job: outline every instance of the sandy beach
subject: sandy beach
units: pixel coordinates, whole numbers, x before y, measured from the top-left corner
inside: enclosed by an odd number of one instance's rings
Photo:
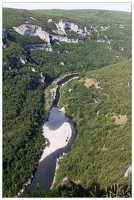
[[[72,132],[70,124],[68,122],[64,122],[62,125],[62,126],[55,130],[50,130],[49,127],[47,127],[44,123],[43,130],[43,134],[44,138],[47,138],[49,142],[49,145],[45,147],[45,150],[44,148],[43,153],[40,160],[38,161],[41,161],[50,154],[58,149],[59,149],[66,146],[72,134]]]

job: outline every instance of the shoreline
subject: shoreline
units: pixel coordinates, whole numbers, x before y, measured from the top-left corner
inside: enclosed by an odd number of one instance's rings
[[[20,190],[19,191],[15,197],[17,197],[21,196],[24,192],[24,191],[28,185],[30,185],[34,177],[35,172],[37,169],[39,162],[40,162],[49,155],[53,152],[61,148],[66,146],[68,143],[72,135],[72,130],[71,125],[67,122],[66,122],[62,124],[62,126],[57,129],[52,131],[44,124],[42,127],[44,139],[46,140],[46,138],[50,141],[48,142],[51,143],[53,142],[53,136],[52,132],[58,133],[59,131],[58,137],[54,139],[58,139],[58,141],[55,142],[53,148],[51,144],[49,146],[49,148],[46,144],[46,141],[44,143],[46,146],[43,150],[42,154],[39,160],[35,163],[34,170],[34,171],[29,178],[27,182],[22,185],[22,189]],[[63,81],[68,75],[65,75],[56,81],[56,80],[52,83],[56,85],[55,86],[52,90],[53,94],[51,98],[51,100],[55,99],[56,95],[56,90],[57,92],[58,85],[57,85],[59,81]],[[63,112],[65,115],[65,109],[63,106],[60,110],[59,108],[59,112]],[[51,110],[53,106],[51,105],[51,107],[48,106],[50,110]],[[45,128],[47,129],[47,133],[44,133]],[[79,76],[75,77],[70,78],[72,79],[80,77]],[[69,80],[63,83],[62,84],[63,86],[66,82],[70,81]],[[66,132],[65,133],[63,136],[62,132]],[[48,118],[50,114],[50,111],[49,111]],[[76,75],[75,73],[71,75]],[[52,100],[51,104],[54,102]],[[70,77],[71,74],[69,74]],[[51,133],[50,135],[48,134]],[[56,169],[57,170],[58,166]],[[55,143],[57,142],[57,144]],[[56,145],[58,144],[58,146]],[[51,148],[50,146],[51,145]],[[57,163],[56,164],[57,166]],[[56,171],[55,172],[56,174]]]
[[[48,138],[47,139],[48,142],[49,140],[49,145],[45,145],[47,146],[43,149],[43,152],[39,160],[38,159],[38,163],[42,161],[44,159],[49,155],[59,149],[65,147],[68,143],[70,139],[72,136],[72,127],[69,122],[64,122],[59,128],[55,130],[51,130],[44,124],[42,127],[44,139]],[[16,197],[18,197],[22,195],[27,186],[31,184],[31,182],[34,177],[33,173],[31,176],[25,184],[24,183],[22,189],[18,192]],[[56,164],[56,168],[55,172],[54,179],[53,181],[50,189],[52,189],[53,185],[55,181],[55,178],[56,172],[59,166],[58,161],[67,153],[64,153],[57,159]],[[37,169],[37,164],[36,167]]]
[[[49,127],[47,127],[44,123],[43,128],[43,135],[45,139],[46,143],[45,142],[46,146],[44,149],[43,152],[39,161],[40,162],[44,159],[49,155],[55,151],[66,146],[72,135],[72,131],[71,126],[68,122],[64,122],[58,129],[54,130],[50,130]]]

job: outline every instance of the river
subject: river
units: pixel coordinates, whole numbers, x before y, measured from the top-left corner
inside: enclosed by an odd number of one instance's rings
[[[65,79],[59,82],[60,84],[57,89],[55,98],[52,104],[52,106],[49,115],[48,120],[44,125],[48,127],[51,130],[55,131],[60,127],[61,127],[63,123],[67,122],[70,124],[72,133],[71,137],[67,143],[67,145],[66,146],[59,149],[58,149],[50,154],[42,160],[40,161],[36,171],[33,179],[30,185],[30,191],[33,192],[37,184],[41,185],[40,186],[39,190],[40,192],[44,190],[45,191],[50,189],[52,185],[54,179],[56,167],[56,163],[58,158],[64,153],[70,152],[72,144],[75,142],[76,134],[77,136],[77,131],[73,122],[73,121],[64,116],[66,115],[61,111],[59,111],[59,109],[57,105],[58,102],[60,97],[60,92],[61,83],[64,83],[68,81],[69,79],[70,78],[66,79],[65,77]],[[72,76],[69,77],[72,78]]]

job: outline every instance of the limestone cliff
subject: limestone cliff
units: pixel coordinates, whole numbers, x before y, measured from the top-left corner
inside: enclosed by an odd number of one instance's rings
[[[42,30],[42,28],[35,25],[29,24],[23,24],[17,27],[13,27],[14,30],[22,35],[29,36],[38,36],[43,40],[44,40],[49,43],[50,42],[49,33],[45,32],[47,31]]]
[[[47,42],[50,47],[50,43],[54,40],[56,39],[57,40],[61,42],[74,43],[78,43],[78,40],[70,39],[69,38],[56,35],[51,35],[42,29],[42,28],[35,25],[29,24],[23,24],[17,27],[13,27],[14,30],[20,34],[26,36],[37,36],[41,38],[43,40]]]
[[[81,29],[77,27],[79,26],[73,23],[65,22],[62,21],[62,19],[59,23],[55,24],[57,28],[57,30],[53,30],[53,32],[59,34],[63,35],[67,35],[67,31],[70,30],[76,32],[76,33],[82,35],[80,36],[85,36],[85,35],[89,34],[86,27],[83,28],[85,29]]]

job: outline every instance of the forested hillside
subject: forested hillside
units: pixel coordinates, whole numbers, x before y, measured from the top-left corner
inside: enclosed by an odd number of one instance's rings
[[[44,147],[44,139],[42,135],[42,125],[47,119],[51,105],[46,105],[46,101],[48,88],[54,80],[68,73],[79,73],[79,80],[73,80],[66,84],[61,90],[61,98],[59,106],[64,106],[67,114],[75,121],[78,134],[75,144],[72,148],[72,151],[66,155],[60,164],[61,166],[57,172],[55,186],[53,187],[59,187],[60,183],[66,176],[72,181],[78,181],[85,190],[95,184],[99,184],[102,189],[117,183],[122,185],[125,181],[123,177],[126,169],[131,165],[131,57],[132,29],[131,18],[131,13],[97,10],[36,10],[32,11],[26,10],[3,8],[3,69],[3,131],[3,197],[12,197],[17,195],[23,184],[27,182],[32,176],[35,170]],[[55,188],[52,193],[59,196],[54,192]]]
[[[117,183],[122,185],[126,182],[124,176],[127,166],[129,166],[131,161],[131,60],[127,60],[127,61],[112,65],[99,70],[91,71],[86,74],[86,77],[79,80],[72,80],[62,88],[60,106],[64,106],[67,114],[72,116],[73,120],[76,122],[76,126],[79,132],[75,144],[73,147],[71,152],[65,157],[61,161],[59,170],[57,172],[57,181],[58,183],[62,181],[63,177],[67,177],[72,180],[79,181],[84,188],[88,188],[93,184],[99,184],[101,189],[107,189],[105,188]]]

